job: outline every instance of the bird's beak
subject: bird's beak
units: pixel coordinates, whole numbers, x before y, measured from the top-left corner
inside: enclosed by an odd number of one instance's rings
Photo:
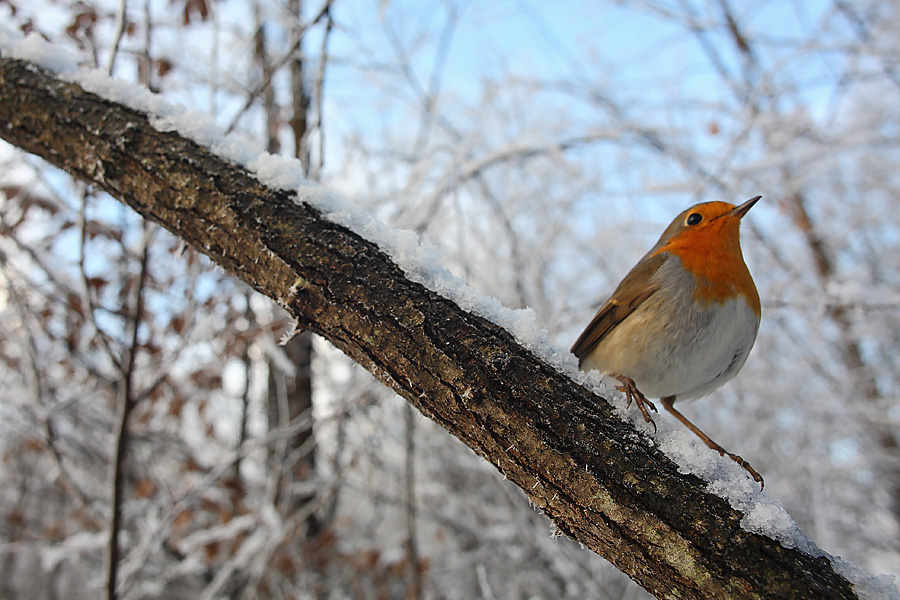
[[[755,204],[756,202],[760,200],[762,196],[757,196],[748,200],[742,204],[735,207],[729,212],[729,216],[736,217],[739,219],[743,217]]]

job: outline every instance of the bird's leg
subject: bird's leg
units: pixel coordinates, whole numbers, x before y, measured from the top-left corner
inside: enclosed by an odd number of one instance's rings
[[[626,407],[630,407],[633,400],[637,406],[645,421],[653,425],[654,433],[656,432],[656,426],[647,409],[647,407],[658,413],[658,411],[653,403],[645,397],[643,393],[638,390],[634,381],[628,377],[619,375],[615,376],[623,385],[617,389],[626,394],[627,402]]]
[[[708,436],[682,414],[674,408],[673,404],[675,400],[674,396],[660,399],[665,409],[669,412],[702,440],[705,442],[708,447],[720,453],[720,455],[726,455],[733,460],[748,472],[755,481],[761,484],[761,490],[764,486],[764,481],[761,475],[746,461],[738,455],[728,452]]]

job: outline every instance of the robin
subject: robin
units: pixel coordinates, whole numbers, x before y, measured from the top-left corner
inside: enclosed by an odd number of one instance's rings
[[[699,429],[674,407],[676,400],[689,400],[705,396],[734,377],[744,364],[756,339],[761,313],[759,294],[742,255],[739,237],[740,221],[762,196],[757,196],[737,206],[723,202],[710,202],[698,204],[682,212],[669,226],[656,244],[624,278],[571,348],[584,372],[594,369],[619,380],[630,405],[635,402],[645,421],[656,427],[647,409],[658,410],[646,397],[658,398],[666,409],[714,450],[735,460],[760,484],[764,485],[763,479],[755,469],[738,455],[728,452]]]

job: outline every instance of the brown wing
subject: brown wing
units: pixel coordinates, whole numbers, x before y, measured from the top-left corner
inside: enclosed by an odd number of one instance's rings
[[[636,265],[622,281],[610,298],[599,310],[585,330],[580,335],[570,350],[578,359],[580,364],[594,349],[603,338],[659,289],[659,285],[650,285],[652,276],[666,259],[665,253],[646,257]]]

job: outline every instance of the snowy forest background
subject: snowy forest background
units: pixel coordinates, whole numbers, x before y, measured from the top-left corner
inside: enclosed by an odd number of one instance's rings
[[[32,32],[70,51],[79,62],[159,92],[245,137],[250,147],[302,158],[310,177],[350,197],[392,226],[411,229],[441,248],[453,272],[511,308],[530,307],[560,347],[567,347],[628,268],[649,248],[672,217],[693,202],[765,196],[744,222],[744,252],[762,294],[764,316],[757,345],[738,379],[684,411],[714,438],[751,461],[803,530],[823,548],[874,571],[900,573],[900,359],[900,147],[900,4],[892,1],[761,2],[661,0],[584,3],[310,0],[2,0],[0,26]],[[0,142],[0,598],[94,598],[106,588],[109,531],[115,505],[121,508],[118,590],[122,598],[645,598],[646,594],[602,559],[554,533],[550,523],[492,468],[324,342],[305,335],[278,346],[291,326],[280,309],[117,202]]]

